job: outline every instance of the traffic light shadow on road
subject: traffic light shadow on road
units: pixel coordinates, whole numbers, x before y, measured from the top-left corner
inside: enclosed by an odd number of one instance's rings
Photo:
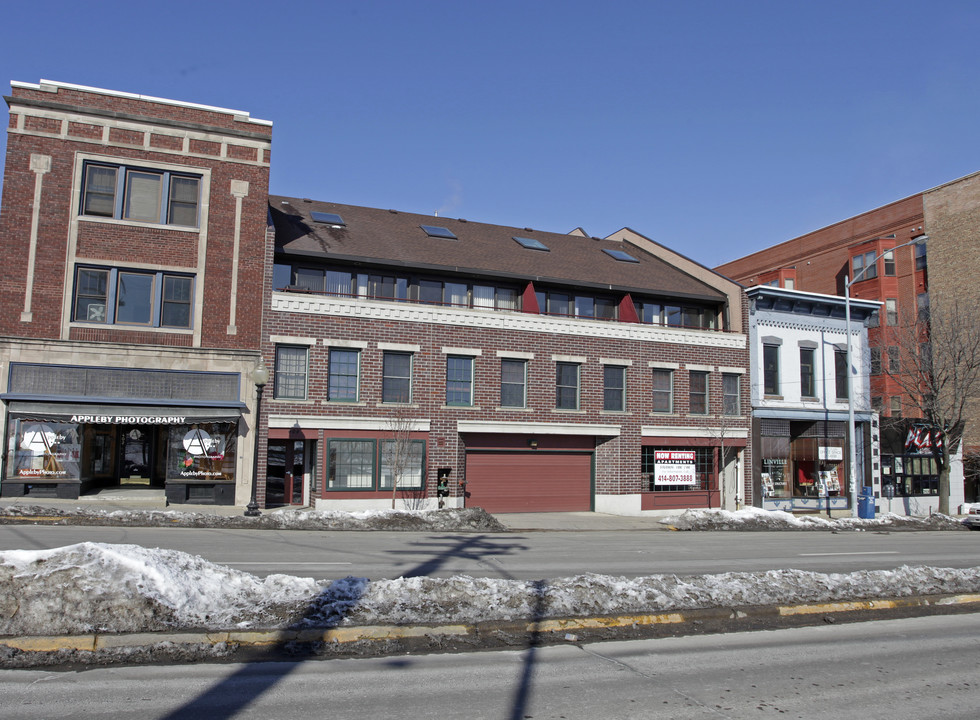
[[[297,669],[305,660],[331,658],[318,651],[320,643],[299,643],[285,640],[265,648],[257,655],[253,655],[235,672],[165,716],[164,720],[191,720],[196,717],[211,720],[229,720],[260,698]],[[483,535],[467,536],[446,535],[427,539],[415,544],[431,548],[434,552],[431,558],[409,569],[402,577],[423,577],[437,572],[453,558],[483,561],[525,548],[511,539],[505,540]],[[370,582],[362,577],[332,581],[307,607],[303,612],[284,625],[287,629],[304,628],[329,629],[341,625],[346,611],[354,608]],[[537,624],[544,617],[546,581],[532,581],[533,605],[524,646],[525,652],[511,705],[509,717],[522,718],[529,702],[537,649],[542,644]],[[395,668],[410,669],[410,663],[396,663]],[[516,579],[500,569],[504,577],[511,580]]]

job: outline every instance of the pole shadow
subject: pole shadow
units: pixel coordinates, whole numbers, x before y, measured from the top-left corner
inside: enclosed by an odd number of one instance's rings
[[[232,674],[165,716],[162,720],[229,720],[260,698],[292,673],[306,660],[318,656],[313,644],[294,644],[284,641],[275,644],[250,659]],[[326,630],[338,626],[360,600],[370,580],[352,577],[332,582],[298,614],[285,625],[286,629],[301,628],[314,628]],[[436,551],[432,557],[409,570],[401,577],[420,577],[436,572],[452,558],[464,558],[480,562],[489,555],[497,556],[527,548],[523,545],[499,540],[489,536],[459,536],[431,537],[431,542],[416,544],[430,546]],[[521,718],[529,698],[536,649],[541,640],[536,629],[528,637],[528,649],[510,717]],[[543,614],[545,581],[535,581],[535,607],[532,619],[536,623]],[[403,668],[405,664],[393,662],[392,667]],[[515,578],[503,573],[508,580]]]

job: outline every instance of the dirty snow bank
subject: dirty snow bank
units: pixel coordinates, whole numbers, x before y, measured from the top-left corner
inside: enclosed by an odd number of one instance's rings
[[[180,552],[123,545],[84,543],[51,550],[0,552],[0,635],[39,635],[191,629],[464,622],[648,612],[699,608],[812,602],[881,597],[980,592],[980,568],[959,569],[904,566],[895,570],[824,574],[794,570],[690,576],[663,575],[629,578],[590,574],[544,581],[515,581],[458,576],[450,578],[409,578],[373,581],[352,577],[327,583],[277,574],[263,579]]]
[[[347,530],[382,531],[481,532],[502,532],[507,529],[495,518],[480,508],[459,508],[435,510],[374,510],[358,512],[332,511],[266,511],[259,517],[226,516],[181,511],[131,510],[110,511],[78,507],[67,509],[35,506],[0,507],[0,519],[59,518],[55,524],[142,527],[195,527],[233,529]]]
[[[773,511],[750,507],[735,512],[717,509],[688,510],[679,515],[663,518],[660,522],[680,530],[729,530],[752,531],[791,530],[853,531],[868,530],[909,531],[924,530],[967,530],[960,520],[946,515],[934,514],[927,517],[911,517],[888,513],[882,514],[873,519],[847,518],[830,518],[818,515],[801,515],[780,511]]]

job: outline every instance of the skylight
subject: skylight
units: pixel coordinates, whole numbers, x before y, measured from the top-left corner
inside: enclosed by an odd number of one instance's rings
[[[624,251],[612,249],[604,249],[602,251],[618,261],[625,262],[639,263],[639,260],[630,255]]]
[[[538,240],[531,238],[517,236],[513,236],[514,240],[523,247],[528,249],[544,251],[551,251],[548,247]]]
[[[447,228],[439,226],[419,225],[426,233],[429,237],[433,237],[449,239],[459,239],[452,231]]]
[[[311,211],[311,217],[315,222],[343,226],[347,225],[339,214],[315,211]]]

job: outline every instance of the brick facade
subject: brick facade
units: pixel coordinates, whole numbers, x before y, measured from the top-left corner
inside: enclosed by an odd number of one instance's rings
[[[201,372],[232,370],[243,377],[253,366],[259,344],[271,124],[249,118],[248,113],[44,81],[39,84],[14,83],[7,101],[10,111],[0,227],[0,260],[6,270],[0,282],[0,331],[6,380],[10,359],[33,341],[50,341],[38,363],[81,362],[89,355],[110,366],[133,367],[141,347],[157,346],[159,358],[148,367],[180,365]],[[120,179],[108,192],[112,207],[93,212],[85,207],[86,175],[98,166]],[[104,283],[89,315],[82,313],[80,272],[87,268]],[[105,402],[110,398],[90,388],[53,389],[48,401]],[[247,496],[250,464],[223,473],[236,483],[226,501]],[[155,201],[160,221],[136,220],[128,204],[142,201],[141,212]],[[31,486],[10,482],[12,467],[7,461],[5,492],[31,492]],[[27,401],[6,384],[5,411]],[[243,379],[235,403],[249,403],[253,387]],[[137,185],[141,178],[158,192],[155,200]],[[168,308],[187,313],[176,321],[164,319]],[[135,303],[122,298],[135,287],[143,293]],[[151,394],[129,402],[163,403]],[[74,492],[90,483],[76,476]],[[179,194],[180,177],[192,190]],[[250,434],[239,443],[243,449],[253,442]],[[171,348],[183,349],[170,359]],[[183,204],[184,215],[172,214]],[[163,481],[154,470],[154,483]]]

